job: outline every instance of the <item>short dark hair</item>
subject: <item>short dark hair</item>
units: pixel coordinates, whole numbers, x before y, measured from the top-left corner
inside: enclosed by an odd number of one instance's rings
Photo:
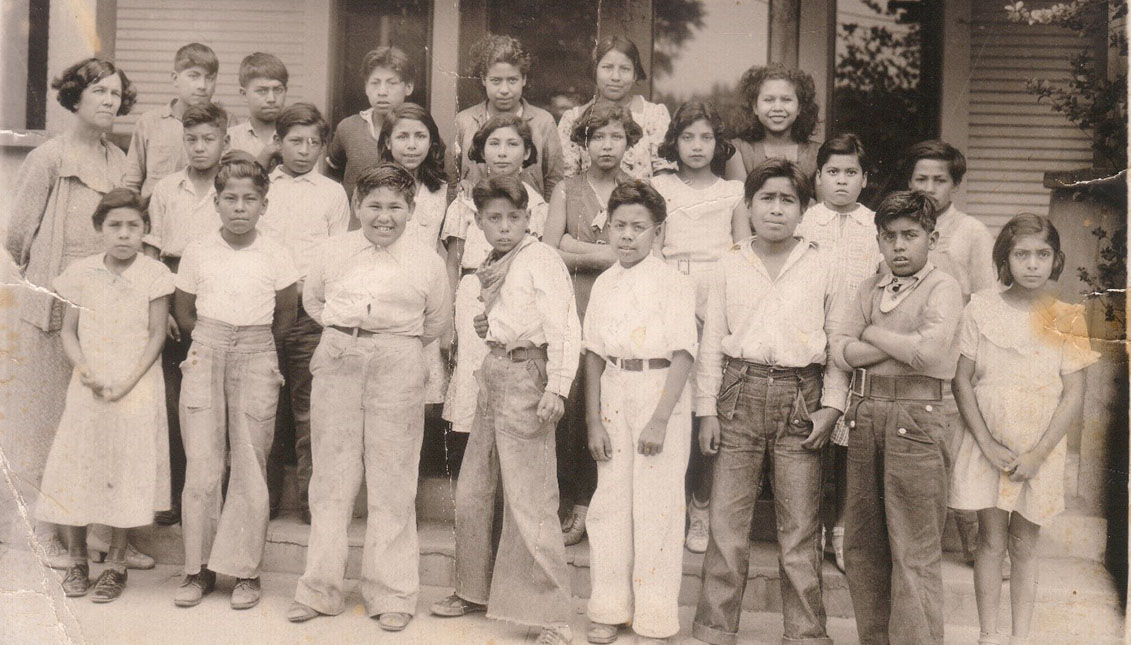
[[[123,70],[117,68],[112,61],[95,58],[87,58],[70,66],[51,82],[51,88],[57,90],[57,101],[68,111],[75,112],[83,92],[88,87],[97,83],[110,76],[117,74],[122,82],[121,102],[116,115],[120,116],[128,114],[136,102],[137,92]]]
[[[260,78],[279,81],[285,88],[289,81],[289,74],[287,68],[279,58],[272,54],[260,52],[255,52],[243,58],[239,70],[239,81],[240,87],[246,88],[251,81]]]
[[[667,212],[665,199],[647,180],[639,179],[632,179],[619,184],[613,190],[608,201],[607,208],[610,219],[619,207],[627,205],[641,205],[649,211],[654,224],[658,225],[663,223],[666,219]]]
[[[232,154],[222,159],[219,170],[214,181],[214,187],[218,195],[222,192],[230,180],[237,179],[251,179],[254,185],[261,196],[266,196],[269,188],[270,182],[268,173],[259,163],[248,156]]]
[[[946,163],[951,177],[955,185],[961,184],[967,169],[966,159],[962,152],[953,146],[941,140],[934,139],[919,142],[909,147],[905,156],[905,185],[909,182],[914,172],[917,162],[925,159],[942,161]]]
[[[393,129],[400,120],[415,120],[423,124],[429,133],[430,141],[428,152],[423,162],[420,166],[418,174],[421,182],[431,191],[439,190],[447,181],[447,175],[444,168],[446,151],[446,146],[441,137],[436,123],[428,111],[418,104],[407,102],[395,108],[384,120],[378,139],[378,148],[381,152],[382,162],[395,163],[390,144]]]
[[[330,134],[329,126],[316,106],[309,103],[300,102],[289,105],[281,111],[276,119],[275,126],[276,135],[282,140],[294,126],[316,126],[320,137],[325,144]]]
[[[480,180],[472,190],[472,200],[477,210],[484,208],[488,202],[494,199],[505,199],[517,208],[525,210],[529,203],[529,197],[525,186],[517,176],[509,176],[493,175]]]
[[[754,196],[764,185],[769,179],[781,177],[788,179],[797,193],[802,211],[807,207],[813,196],[813,190],[810,179],[798,165],[791,161],[779,158],[770,158],[755,166],[748,174],[744,184],[744,199],[747,206],[751,205]]]
[[[635,80],[640,81],[646,80],[647,76],[644,70],[639,50],[633,41],[622,35],[611,35],[603,38],[596,44],[591,57],[592,71],[595,77],[596,70],[601,60],[611,51],[617,51],[628,57],[633,62]]]
[[[497,63],[504,63],[512,65],[518,68],[524,78],[530,73],[532,61],[531,55],[525,50],[519,40],[511,36],[505,35],[489,34],[472,45],[469,54],[471,62],[468,68],[468,74],[484,80],[490,67]]]
[[[599,104],[595,103],[584,111],[575,123],[570,133],[570,140],[583,148],[587,147],[589,139],[596,130],[612,123],[622,123],[626,136],[627,148],[631,148],[637,144],[643,136],[643,131],[640,125],[635,122],[629,109],[614,103],[605,103]]]
[[[1046,217],[1030,213],[1021,213],[1009,220],[1000,231],[993,246],[992,256],[999,280],[1005,287],[1013,284],[1013,277],[1009,267],[1008,256],[1013,249],[1018,237],[1025,235],[1043,235],[1043,239],[1054,251],[1054,260],[1050,278],[1055,281],[1061,276],[1066,260],[1065,255],[1062,250],[1058,231],[1051,221]]]
[[[852,155],[856,157],[859,164],[866,172],[866,155],[864,146],[857,135],[850,133],[843,133],[826,140],[820,147],[817,154],[817,164],[818,172],[832,155]]]
[[[816,101],[815,83],[811,75],[802,70],[787,67],[779,63],[772,63],[765,66],[753,66],[744,73],[740,81],[740,89],[745,101],[744,111],[747,117],[747,127],[738,133],[740,137],[749,141],[760,141],[766,136],[765,128],[753,112],[752,106],[756,103],[763,84],[770,80],[785,80],[793,86],[798,98],[799,112],[791,128],[790,136],[795,142],[806,143],[815,130],[819,115],[819,106]]]
[[[104,222],[109,212],[119,208],[129,208],[139,213],[147,232],[150,228],[150,218],[146,208],[146,201],[139,193],[127,188],[120,187],[112,189],[103,195],[95,209],[91,217],[95,231],[101,231]]]
[[[410,207],[414,204],[416,186],[415,181],[410,173],[399,164],[391,163],[381,163],[381,164],[364,169],[358,177],[354,192],[354,198],[358,204],[370,194],[380,188],[389,188],[402,196]]]
[[[180,72],[192,67],[201,67],[211,76],[218,75],[219,61],[214,51],[206,45],[194,42],[185,45],[178,49],[174,58],[174,72]]]
[[[679,162],[678,139],[684,130],[699,120],[706,120],[711,127],[715,137],[715,149],[711,164],[712,171],[720,176],[724,173],[726,161],[732,157],[736,149],[725,137],[724,125],[721,116],[711,103],[693,100],[682,104],[673,116],[663,140],[658,149],[658,156],[672,162]]]
[[[390,69],[397,73],[403,83],[415,83],[416,75],[415,65],[405,52],[396,46],[382,46],[368,52],[363,59],[362,70],[362,83],[367,82],[369,77],[376,68],[382,67]]]
[[[201,105],[195,105],[186,107],[181,119],[183,128],[186,129],[197,125],[206,124],[214,125],[220,129],[222,133],[226,133],[228,124],[228,114],[222,107],[214,103],[209,102]]]
[[[524,143],[525,148],[530,154],[523,164],[524,168],[537,163],[538,152],[533,140],[533,135],[530,125],[523,118],[507,113],[491,117],[473,136],[472,143],[468,153],[468,158],[473,162],[486,163],[483,153],[487,139],[496,130],[508,127],[515,129]]]
[[[893,221],[902,218],[908,218],[916,222],[928,233],[934,231],[936,225],[937,205],[934,199],[924,192],[920,191],[896,191],[886,196],[877,208],[874,219],[878,233],[883,233],[887,225]]]

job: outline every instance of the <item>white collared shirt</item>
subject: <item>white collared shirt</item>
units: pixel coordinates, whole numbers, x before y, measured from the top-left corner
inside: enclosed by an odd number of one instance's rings
[[[249,153],[256,158],[271,140],[261,140],[256,133],[250,121],[247,121],[233,126],[228,129],[227,133],[229,137],[229,146],[231,150],[240,150]]]
[[[146,243],[159,249],[162,257],[181,257],[189,243],[220,230],[222,222],[215,205],[215,187],[210,183],[206,194],[198,195],[186,169],[182,169],[167,176],[158,182],[154,188],[149,205],[151,229],[144,239]]]
[[[258,224],[258,228],[288,249],[301,276],[306,276],[318,245],[324,240],[347,231],[350,217],[350,206],[345,192],[340,184],[314,170],[302,175],[291,177],[280,165],[271,174],[271,186],[267,196],[269,203]]]
[[[695,312],[695,290],[690,278],[680,273],[655,256],[650,254],[633,267],[625,268],[618,262],[599,275],[594,283],[584,321],[583,332],[585,349],[601,356],[634,359],[672,358],[675,352],[683,350],[694,357],[698,346]]]
[[[828,355],[828,338],[843,305],[837,294],[832,259],[813,243],[802,240],[794,247],[776,278],[770,278],[761,260],[752,249],[753,237],[738,243],[720,260],[710,286],[706,317],[698,356],[696,410],[699,416],[714,416],[716,399],[721,383],[724,356],[777,367],[800,368],[814,363],[825,364],[821,406],[844,410],[848,383],[847,374],[838,369]]]
[[[581,326],[579,321],[569,272],[557,251],[540,241],[534,241],[521,250],[513,259],[496,301],[488,316],[488,329],[486,340],[510,347],[519,346],[526,342],[536,346],[547,345],[547,368],[548,382],[545,390],[567,398],[578,365],[581,349]]]
[[[321,244],[315,256],[303,290],[303,305],[306,312],[324,326],[354,327],[381,333],[418,337],[425,343],[441,336],[450,325],[452,300],[444,263],[435,250],[403,236],[387,247],[377,247],[358,230],[333,237]]]
[[[246,247],[234,249],[223,238],[217,230],[187,245],[175,281],[176,288],[196,296],[197,315],[237,326],[272,324],[275,305],[276,293],[295,283],[299,277],[288,251],[260,231],[253,242]]]

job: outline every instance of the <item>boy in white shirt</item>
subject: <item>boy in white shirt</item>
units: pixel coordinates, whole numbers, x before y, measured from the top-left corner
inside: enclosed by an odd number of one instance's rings
[[[816,243],[833,258],[838,292],[845,302],[852,302],[863,280],[877,273],[882,258],[875,237],[874,211],[858,202],[861,192],[867,185],[867,174],[864,168],[865,150],[858,137],[851,133],[834,136],[822,144],[817,153],[818,170],[816,174],[817,193],[824,198],[806,211],[795,235]],[[834,428],[831,441],[834,446],[831,477],[835,482],[835,507],[831,543],[838,568],[844,572],[843,545],[843,513],[847,492],[845,473],[849,429],[841,418]]]
[[[265,543],[269,509],[265,473],[266,456],[273,435],[278,394],[283,378],[278,369],[275,342],[294,321],[297,273],[287,251],[255,228],[266,203],[268,175],[255,161],[239,158],[222,163],[215,181],[217,209],[223,224],[220,229],[187,245],[175,282],[174,313],[182,333],[192,336],[192,344],[184,365],[179,414],[188,468],[181,505],[186,577],[174,597],[177,606],[195,606],[214,588],[216,572],[238,578],[231,600],[233,610],[254,607],[260,599],[259,571]],[[230,447],[231,474],[225,498],[220,495],[226,446]]]
[[[553,645],[569,643],[571,638],[569,577],[557,514],[558,504],[554,428],[562,413],[580,357],[581,335],[570,275],[557,250],[527,235],[530,219],[527,191],[518,176],[495,175],[478,183],[471,194],[477,210],[475,220],[493,250],[477,271],[486,314],[478,320],[490,350],[476,375],[480,386],[475,419],[463,460],[456,495],[456,593],[430,607],[434,615],[453,617],[486,610],[488,617],[543,628],[538,642]],[[501,537],[493,557],[492,542],[495,494],[500,478],[503,482],[504,508]]]
[[[735,643],[750,551],[749,535],[764,470],[769,460],[775,498],[783,606],[784,641],[832,644],[826,631],[822,594],[819,513],[822,482],[822,452],[847,397],[847,376],[828,357],[828,337],[839,314],[832,263],[815,244],[794,236],[803,207],[812,197],[808,178],[793,162],[770,158],[754,168],[745,181],[745,198],[755,236],[735,245],[719,262],[710,290],[696,373],[696,411],[700,418],[700,450],[715,456],[709,542],[703,565],[703,583],[693,626],[694,638],[718,645]]]
[[[587,526],[590,542],[592,590],[588,606],[590,643],[609,643],[616,640],[621,625],[630,624],[636,633],[646,638],[667,639],[679,633],[678,597],[682,571],[684,476],[688,463],[691,433],[690,393],[684,390],[698,344],[695,311],[695,287],[690,278],[650,253],[666,214],[665,200],[647,181],[635,180],[617,185],[609,199],[609,240],[620,260],[595,280],[584,323],[589,450],[597,462],[598,484],[588,512]]]
[[[350,216],[348,199],[342,185],[318,172],[316,168],[330,128],[316,107],[308,103],[297,103],[283,109],[276,120],[275,139],[283,162],[270,173],[269,204],[260,221],[260,229],[289,250],[300,275],[298,286],[299,304],[296,321],[281,340],[280,351],[281,367],[287,382],[284,391],[289,400],[292,418],[279,423],[267,466],[269,490],[273,515],[277,512],[282,496],[287,447],[293,446],[296,458],[301,518],[309,524],[308,491],[312,469],[310,417],[312,377],[310,363],[323,329],[305,310],[302,303],[304,282],[320,244],[331,237],[347,232]]]
[[[287,619],[298,623],[323,614],[336,615],[345,611],[343,585],[349,548],[347,532],[363,475],[368,489],[368,514],[360,587],[368,615],[377,617],[381,630],[402,631],[414,616],[419,588],[419,556],[415,510],[419,459],[424,430],[424,394],[426,370],[422,347],[447,331],[451,318],[451,297],[444,265],[434,248],[403,236],[414,207],[415,181],[405,168],[391,163],[366,169],[358,176],[353,201],[362,229],[333,237],[321,246],[312,261],[303,292],[304,308],[325,327],[309,368],[313,374],[311,422],[314,469],[310,487],[311,531],[305,572],[298,585]]]

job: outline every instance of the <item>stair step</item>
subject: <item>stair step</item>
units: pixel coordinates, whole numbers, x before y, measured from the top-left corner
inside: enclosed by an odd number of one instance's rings
[[[1123,617],[1112,577],[1100,563],[1080,558],[1042,558],[1037,610],[1034,616],[1034,632],[1043,635],[1032,642],[1117,642],[1123,632]],[[447,587],[453,583],[455,552],[454,525],[448,521],[418,520],[421,584]],[[751,542],[751,556],[743,608],[748,611],[775,612],[781,610],[780,576],[776,544],[766,541]],[[262,570],[302,574],[310,530],[295,514],[287,513],[270,523]],[[972,570],[955,554],[946,554],[943,565],[947,625],[974,627],[978,625]],[[180,527],[151,527],[133,532],[137,546],[164,564],[183,564],[183,549]],[[846,577],[828,560],[822,570],[826,611],[830,617],[851,618],[853,613]],[[588,598],[590,589],[588,542],[566,548],[574,597]],[[702,555],[684,552],[680,605],[694,606],[701,587]],[[365,527],[364,519],[354,519],[348,531],[350,549],[346,577],[355,578],[359,575]],[[1008,581],[1002,589],[1002,625],[1009,625]]]

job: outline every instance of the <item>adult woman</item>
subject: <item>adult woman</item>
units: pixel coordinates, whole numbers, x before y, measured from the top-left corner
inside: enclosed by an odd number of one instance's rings
[[[558,126],[564,157],[564,173],[566,177],[578,175],[588,169],[591,160],[586,149],[571,140],[574,124],[587,109],[594,104],[613,103],[629,109],[633,119],[644,130],[641,139],[626,151],[621,163],[622,169],[633,178],[648,178],[661,169],[675,170],[675,165],[661,158],[657,151],[670,122],[670,115],[666,106],[648,101],[641,96],[633,93],[636,84],[646,79],[639,51],[631,40],[619,35],[604,38],[597,44],[592,56],[597,94],[589,102],[566,111],[562,116]]]
[[[52,282],[71,262],[103,251],[101,239],[90,218],[103,195],[123,183],[126,155],[108,139],[115,117],[129,113],[137,94],[125,74],[109,61],[90,57],[71,66],[51,83],[60,104],[76,115],[70,128],[29,153],[16,179],[5,246],[28,284],[19,291],[18,352],[12,364],[12,380],[6,384],[4,407],[17,422],[3,448],[23,485],[28,486],[26,499],[39,483],[58,422],[72,369],[64,354],[60,334],[65,303],[50,293]],[[47,551],[50,564],[68,566],[70,561],[51,524],[36,525],[35,533]],[[130,549],[131,564],[152,567],[152,559]],[[92,535],[91,547],[104,552]]]

